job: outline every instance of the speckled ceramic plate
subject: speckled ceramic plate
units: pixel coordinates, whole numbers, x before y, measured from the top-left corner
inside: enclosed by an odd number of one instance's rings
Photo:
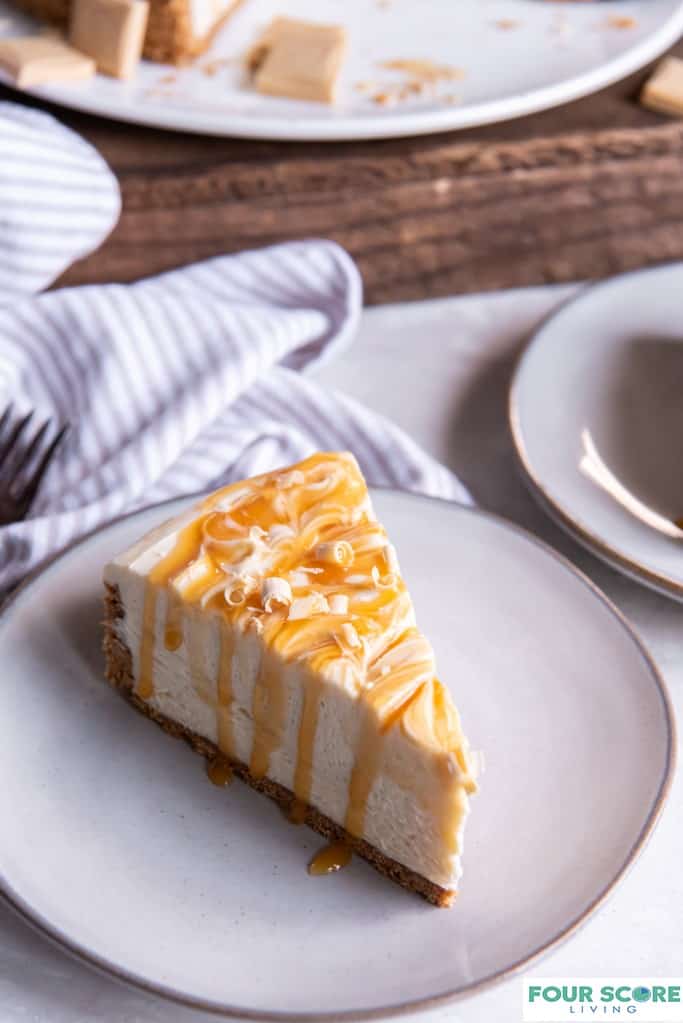
[[[78,956],[128,981],[176,1000],[244,1018],[285,1020],[360,1019],[433,1005],[477,991],[523,966],[567,936],[599,907],[641,850],[661,811],[673,770],[674,734],[668,698],[654,664],[625,621],[601,594],[564,560],[520,529],[476,510],[384,491],[372,496],[396,544],[422,623],[434,642],[442,673],[460,708],[473,746],[485,749],[487,766],[467,830],[462,888],[453,910],[438,910],[382,878],[360,860],[335,876],[310,878],[305,865],[321,840],[306,828],[290,825],[272,804],[237,782],[225,791],[208,784],[200,758],[139,715],[103,682],[100,648],[102,564],[158,522],[181,509],[182,501],[137,514],[94,534],[24,586],[0,617],[0,821],[0,886],[6,898],[28,921]]]
[[[341,0],[299,0],[290,10],[299,17],[346,25],[351,43],[336,107],[258,96],[243,80],[240,58],[272,15],[282,13],[282,0],[247,0],[219,34],[210,53],[195,66],[170,73],[170,68],[143,62],[136,79],[126,84],[101,75],[91,82],[37,88],[36,94],[62,105],[108,117],[179,130],[219,135],[298,140],[357,139],[424,134],[509,119],[563,103],[601,88],[647,64],[675,42],[683,30],[682,0],[615,0],[608,5],[534,0]],[[462,80],[444,80],[433,93],[379,106],[374,96],[394,94],[404,77],[379,65],[396,59],[427,60],[463,70]],[[26,24],[7,0],[0,0],[3,34],[22,31]],[[210,76],[202,69],[215,60],[227,60]]]
[[[681,325],[680,298],[683,287],[683,262],[619,276],[587,289],[553,314],[539,329],[520,359],[511,391],[510,412],[512,430],[523,471],[533,493],[561,525],[593,553],[631,577],[683,602],[683,531],[679,537],[667,535],[630,512],[580,467],[589,450],[594,463],[596,455],[612,476],[650,512],[672,523],[683,518],[683,475],[679,469],[683,425],[683,329]]]

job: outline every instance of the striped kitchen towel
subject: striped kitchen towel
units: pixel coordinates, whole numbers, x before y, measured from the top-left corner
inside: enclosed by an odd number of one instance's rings
[[[71,433],[49,470],[28,519],[0,529],[0,591],[8,588],[33,568],[83,534],[131,510],[284,465],[319,449],[351,449],[370,482],[452,499],[470,500],[460,482],[393,424],[344,395],[325,389],[304,372],[342,349],[352,339],[361,309],[361,282],[350,256],[332,242],[312,240],[216,258],[134,284],[70,288],[17,300],[17,292],[48,283],[70,260],[79,256],[109,232],[119,201],[110,172],[77,137],[61,134],[57,162],[41,195],[40,210],[33,218],[26,193],[0,187],[0,222],[13,225],[13,252],[19,256],[14,293],[7,289],[0,310],[0,412],[11,399],[19,412],[35,409],[37,418],[71,423]],[[17,120],[0,105],[0,151],[10,146],[17,178],[31,180],[30,167],[38,160],[47,167],[53,153],[53,120],[41,114],[30,126],[37,132],[26,145],[24,170],[11,147]],[[58,229],[73,216],[70,230]]]
[[[116,179],[98,153],[86,142],[45,113],[11,103],[0,102],[0,302],[7,302],[46,288],[74,261],[95,249],[114,226],[120,213],[120,197]]]

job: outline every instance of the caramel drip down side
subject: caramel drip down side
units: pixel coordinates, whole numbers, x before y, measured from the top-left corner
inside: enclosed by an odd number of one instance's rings
[[[167,606],[166,621],[164,633],[164,644],[167,650],[172,651],[179,649],[183,642],[182,618],[183,608],[182,603],[177,593],[176,594],[170,587],[167,591]]]
[[[303,705],[299,731],[294,781],[294,791],[296,798],[303,804],[310,803],[315,742],[320,703],[321,689],[320,683],[311,677],[306,680],[303,692]]]
[[[264,778],[268,772],[272,753],[280,748],[284,728],[287,705],[287,693],[282,670],[269,650],[263,649],[261,663],[253,693],[252,711],[254,732],[250,764],[251,773],[256,778]]]
[[[148,582],[145,588],[140,655],[139,677],[137,688],[137,695],[144,700],[149,700],[154,694],[153,668],[157,598],[157,589]]]
[[[219,660],[219,667],[217,685],[217,728],[218,746],[222,752],[229,756],[234,755],[234,741],[231,714],[233,698],[232,677],[232,666],[234,650],[234,642],[229,625],[219,622],[220,635]]]
[[[368,799],[379,769],[382,753],[382,737],[370,712],[366,709],[363,716],[349,787],[349,795],[344,828],[354,837],[362,838],[364,834],[364,825]]]
[[[154,693],[154,682],[153,671],[155,647],[155,633],[157,598],[158,591],[166,585],[195,559],[200,546],[202,533],[202,518],[193,521],[182,530],[174,546],[158,563],[150,572],[146,583],[143,616],[143,623],[140,654],[140,666],[137,693],[144,700],[150,700]]]

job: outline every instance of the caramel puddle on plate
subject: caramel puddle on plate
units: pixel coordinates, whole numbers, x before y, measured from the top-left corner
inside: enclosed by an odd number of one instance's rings
[[[215,786],[224,787],[231,783],[233,776],[233,771],[228,761],[219,757],[217,757],[207,762],[206,772],[209,779]]]
[[[352,848],[345,842],[339,841],[331,843],[319,850],[310,862],[308,868],[309,875],[320,876],[336,872],[348,865],[352,856]]]

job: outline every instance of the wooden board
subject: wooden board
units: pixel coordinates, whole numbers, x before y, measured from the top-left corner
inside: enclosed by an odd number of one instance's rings
[[[100,148],[120,179],[124,202],[121,221],[99,252],[69,269],[61,283],[129,281],[202,258],[293,238],[323,236],[335,239],[355,257],[364,278],[368,304],[603,276],[664,260],[683,258],[683,124],[640,109],[635,99],[647,71],[593,97],[515,122],[440,136],[364,143],[290,144],[202,138],[119,124],[61,110],[55,113]],[[16,99],[6,89],[0,97]]]

